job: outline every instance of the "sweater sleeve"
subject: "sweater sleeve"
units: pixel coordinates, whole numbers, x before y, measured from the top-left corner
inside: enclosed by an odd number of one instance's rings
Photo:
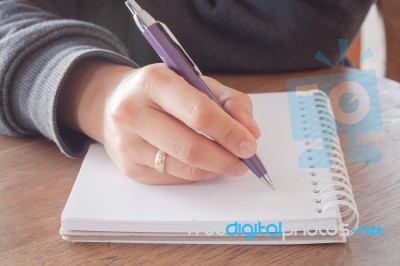
[[[57,122],[57,103],[61,88],[68,74],[75,64],[81,60],[91,57],[101,58],[116,63],[136,67],[138,66],[127,57],[127,51],[114,35],[105,29],[90,23],[64,18],[52,13],[50,1],[43,1],[44,5],[21,0],[6,0],[0,2],[0,134],[14,136],[23,136],[40,134],[55,142],[64,153],[70,156],[79,156],[85,153],[91,141],[87,136],[61,127]],[[64,13],[75,10],[72,1],[64,1],[65,5]],[[62,9],[59,5],[59,0],[57,8]]]

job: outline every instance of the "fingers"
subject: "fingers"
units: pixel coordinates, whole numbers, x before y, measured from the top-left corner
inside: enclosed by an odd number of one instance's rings
[[[152,86],[148,87],[148,93],[151,99],[160,106],[161,109],[175,117],[181,121],[189,127],[210,137],[236,156],[242,158],[248,158],[254,155],[256,151],[256,144],[255,137],[258,137],[259,133],[250,118],[251,110],[251,103],[244,94],[235,93],[218,83],[208,81],[212,88],[225,102],[223,103],[237,120],[224,111],[204,94],[195,89],[171,70],[167,69],[163,74],[164,78],[162,83],[156,87]],[[246,124],[251,130],[251,131],[245,126]],[[234,110],[236,106],[238,110]],[[245,122],[242,125],[241,121]]]
[[[219,101],[225,110],[236,120],[246,127],[253,135],[257,140],[261,134],[259,127],[253,117],[253,108],[252,103],[250,97],[246,94],[239,91],[233,89],[220,83],[216,80],[208,77],[203,77],[203,79],[214,95]]]
[[[187,127],[179,121],[169,115],[159,111],[150,109],[143,117],[151,117],[151,121],[141,123],[141,127],[132,128],[132,135],[139,136],[155,147],[164,151],[171,157],[175,158],[185,164],[179,164],[174,161],[174,171],[167,172],[176,176],[187,179],[199,179],[202,173],[194,168],[198,168],[212,173],[216,173],[220,175],[226,175],[237,176],[245,173],[247,169],[238,158],[216,143],[206,137],[199,134]]]
[[[150,182],[154,183],[160,181],[177,179],[177,183],[179,178],[180,180],[195,181],[206,179],[217,176],[217,173],[210,172],[182,162],[171,155],[167,153],[164,164],[165,174],[161,174],[155,171],[155,157],[159,149],[140,138],[137,138],[131,142],[129,149],[126,155],[128,167],[135,169],[131,171],[143,170],[147,168],[152,170],[153,174],[149,177],[147,176],[133,175],[136,173],[129,172],[131,177],[140,178],[142,182]],[[151,177],[156,177],[156,181],[145,181],[148,179],[152,179]]]
[[[156,172],[154,168],[155,158],[159,149],[133,134],[125,132],[121,139],[128,139],[131,141],[117,141],[118,149],[119,152],[116,159],[119,168],[128,176],[139,182],[149,184],[177,184],[191,182],[211,178],[217,176],[218,174],[204,170],[189,164],[184,163],[167,153],[164,164],[165,173],[163,174]]]
[[[154,160],[158,150],[153,146],[138,138],[137,141],[131,142],[137,144],[142,143],[134,147],[130,147],[125,157],[124,155],[124,160],[118,160],[123,163],[120,167],[126,176],[130,177],[136,181],[146,184],[182,184],[205,179],[211,178],[216,176],[216,174],[212,173],[193,167],[184,164],[171,156],[167,155],[165,159],[165,173],[162,174],[157,172],[154,168]],[[141,154],[140,158],[139,158],[133,154]]]

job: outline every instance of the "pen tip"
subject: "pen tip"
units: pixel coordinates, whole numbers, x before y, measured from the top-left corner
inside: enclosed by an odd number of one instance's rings
[[[271,179],[268,174],[266,174],[261,177],[260,178],[261,181],[267,186],[274,191],[275,191],[275,189]]]

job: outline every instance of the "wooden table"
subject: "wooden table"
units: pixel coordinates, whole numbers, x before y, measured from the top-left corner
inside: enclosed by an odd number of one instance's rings
[[[383,130],[368,134],[363,141],[379,148],[382,154],[382,160],[375,164],[367,164],[347,165],[361,217],[361,224],[370,225],[381,225],[384,229],[384,237],[351,236],[346,244],[280,246],[208,245],[167,245],[145,244],[73,244],[62,240],[58,232],[60,227],[60,216],[83,159],[70,159],[61,154],[55,145],[40,137],[21,139],[10,138],[0,136],[0,265],[19,264],[40,264],[47,263],[51,265],[90,263],[98,264],[119,263],[149,263],[158,262],[164,264],[219,264],[223,263],[262,264],[293,264],[322,265],[326,264],[341,265],[351,264],[360,265],[392,265],[400,263],[400,183],[399,175],[400,162],[400,84],[383,79],[378,82]],[[272,91],[286,91],[285,81],[289,78],[323,74],[331,71],[270,75],[216,75],[215,77],[228,85],[247,92]]]

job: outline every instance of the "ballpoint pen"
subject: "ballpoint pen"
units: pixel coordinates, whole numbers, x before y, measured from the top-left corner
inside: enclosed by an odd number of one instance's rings
[[[133,0],[127,0],[125,3],[132,14],[136,24],[146,39],[162,60],[167,66],[181,76],[191,85],[208,96],[212,100],[223,109],[219,102],[209,89],[201,78],[202,74],[198,68],[185,51],[166,25],[156,20],[144,10]],[[274,190],[273,184],[268,174],[266,169],[260,160],[257,154],[247,159],[241,159],[244,164],[257,176],[259,180],[269,187]]]

